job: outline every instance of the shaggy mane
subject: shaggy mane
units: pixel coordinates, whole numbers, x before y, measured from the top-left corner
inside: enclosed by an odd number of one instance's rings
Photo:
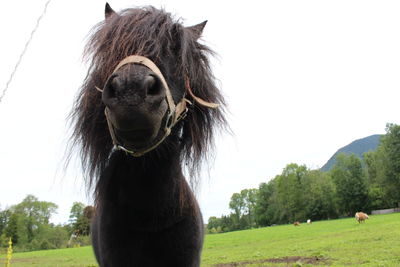
[[[70,156],[74,147],[79,149],[86,180],[90,188],[97,179],[107,162],[113,147],[104,113],[104,105],[101,100],[101,94],[96,90],[95,86],[102,88],[109,76],[120,61],[127,56],[136,54],[150,58],[161,70],[171,88],[175,103],[179,101],[185,89],[184,84],[185,74],[189,79],[191,87],[195,95],[207,101],[221,104],[219,109],[206,108],[195,103],[189,109],[187,116],[184,121],[175,126],[174,133],[180,140],[179,145],[182,160],[188,167],[192,186],[196,183],[202,160],[213,148],[213,142],[216,126],[226,128],[226,121],[224,115],[225,101],[215,83],[215,79],[211,72],[208,56],[214,54],[209,48],[197,41],[199,36],[189,28],[185,28],[180,21],[173,18],[170,14],[152,7],[125,9],[117,14],[112,15],[94,27],[84,52],[84,58],[89,64],[88,73],[75,100],[70,117],[73,128]],[[153,153],[161,157],[162,153]]]

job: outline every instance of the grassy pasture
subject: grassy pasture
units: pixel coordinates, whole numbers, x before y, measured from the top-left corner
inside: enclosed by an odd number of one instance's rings
[[[26,267],[28,266],[33,267],[33,266],[42,267],[97,267],[96,261],[93,254],[92,247],[86,246],[87,247],[75,248],[48,250],[38,251],[18,253],[13,254],[11,262],[11,267]],[[3,253],[0,257],[0,267],[4,266],[3,263],[5,259],[5,255]]]
[[[315,222],[311,225],[302,224],[298,227],[291,225],[286,225],[211,235],[206,236],[203,252],[202,266],[228,267],[233,266],[312,266],[316,265],[323,266],[400,266],[400,213],[395,214],[371,216],[367,223],[359,224],[352,218]],[[11,267],[39,266],[44,267],[92,267],[96,266],[91,246],[82,248],[51,250],[22,253],[14,253]],[[4,253],[0,257],[0,266],[2,266],[5,257]]]
[[[298,266],[305,266],[318,264],[322,266],[328,265],[333,266],[400,266],[400,213],[395,214],[371,216],[365,223],[358,224],[354,218],[315,222],[311,225],[303,224],[301,226],[285,225],[214,235],[207,235],[203,255],[203,266],[209,266],[222,263],[234,263],[248,262],[243,265],[219,265],[223,266],[294,266],[297,261]],[[313,264],[305,264],[314,258]],[[266,259],[274,259],[271,261],[263,261]]]

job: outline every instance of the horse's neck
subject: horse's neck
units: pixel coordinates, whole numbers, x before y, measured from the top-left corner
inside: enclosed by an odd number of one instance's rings
[[[162,161],[139,159],[133,157],[124,153],[126,152],[116,151],[111,157],[108,165],[103,172],[98,182],[96,190],[96,203],[100,216],[110,222],[119,223],[123,222],[132,229],[143,231],[157,231],[168,228],[180,221],[188,214],[192,212],[197,212],[198,209],[192,209],[196,204],[192,194],[182,174],[179,158],[179,155],[169,157]]]
[[[110,201],[123,206],[140,210],[150,210],[166,208],[170,208],[169,206],[174,205],[179,201],[182,191],[186,184],[183,177],[179,158],[179,155],[172,155],[162,160],[153,160],[146,158],[135,158],[120,151],[116,151],[111,157],[108,165],[101,176],[97,188],[98,201]]]

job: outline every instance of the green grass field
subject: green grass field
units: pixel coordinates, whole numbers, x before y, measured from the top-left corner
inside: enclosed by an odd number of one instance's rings
[[[371,216],[366,223],[358,224],[354,218],[315,222],[311,225],[303,224],[297,228],[292,225],[286,225],[211,235],[206,236],[203,252],[202,266],[216,266],[220,267],[239,266],[311,266],[315,265],[326,266],[400,266],[400,213],[395,214]],[[39,266],[44,267],[92,267],[97,266],[90,246],[80,248],[52,250],[23,253],[14,253],[11,267]],[[5,255],[0,255],[0,266],[3,265]]]

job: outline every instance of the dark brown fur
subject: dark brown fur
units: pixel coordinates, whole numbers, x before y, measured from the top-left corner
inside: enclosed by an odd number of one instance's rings
[[[93,221],[93,243],[96,256],[101,266],[167,266],[199,266],[199,262],[203,235],[203,223],[198,205],[182,173],[181,164],[185,163],[188,168],[191,184],[196,185],[199,168],[213,146],[213,139],[216,127],[225,128],[226,123],[223,112],[225,103],[222,95],[217,87],[209,65],[208,56],[212,51],[198,41],[205,23],[192,27],[185,27],[167,12],[150,7],[128,9],[116,14],[107,4],[106,9],[106,19],[94,28],[84,54],[90,65],[89,70],[76,101],[71,115],[74,128],[71,145],[79,147],[84,172],[89,188],[95,185],[95,197],[96,215]],[[106,122],[101,94],[94,87],[102,88],[118,63],[128,55],[141,55],[149,58],[160,68],[170,88],[175,103],[179,102],[185,93],[185,77],[188,77],[194,94],[207,101],[221,104],[219,109],[210,109],[197,104],[191,105],[186,118],[175,126],[171,134],[159,147],[139,158],[135,158],[121,151],[113,151],[113,146]]]

